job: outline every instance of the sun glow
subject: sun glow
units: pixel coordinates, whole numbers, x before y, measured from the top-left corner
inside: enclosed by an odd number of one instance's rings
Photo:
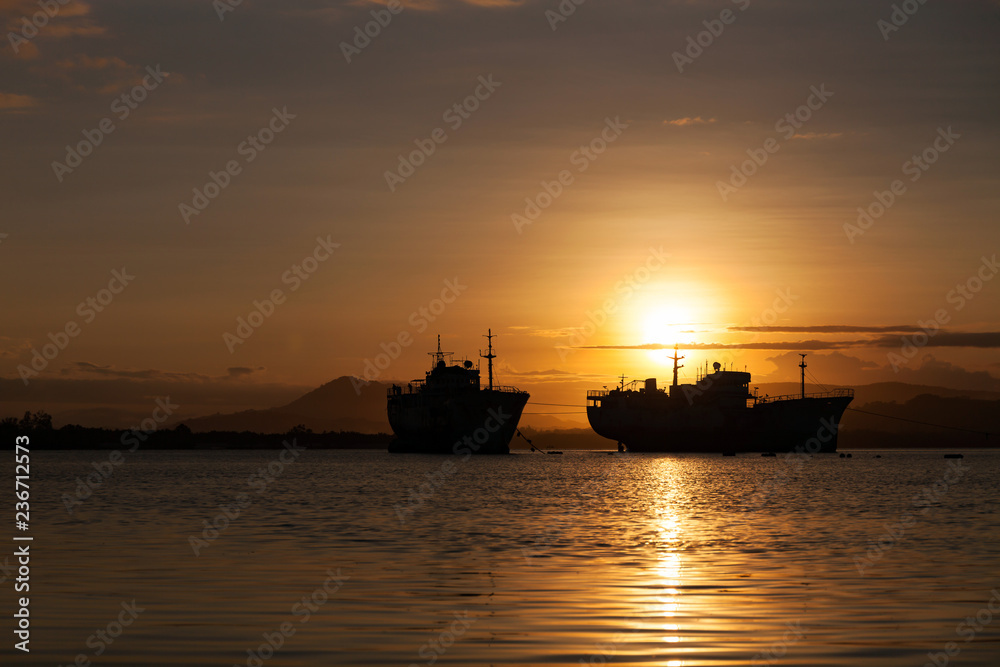
[[[692,330],[697,316],[691,308],[683,304],[657,305],[646,311],[642,328],[642,343],[657,343],[668,346],[695,343],[698,335]],[[672,364],[671,357],[673,353],[670,349],[648,350],[648,355],[652,360],[665,364]]]

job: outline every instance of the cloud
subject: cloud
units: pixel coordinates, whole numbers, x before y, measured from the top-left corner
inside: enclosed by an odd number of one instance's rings
[[[230,367],[226,369],[230,378],[237,378],[246,377],[258,371],[264,370],[264,367],[258,367],[254,368],[246,367]]]
[[[940,361],[930,354],[924,355],[919,366],[913,368],[905,367],[896,372],[887,364],[881,364],[836,352],[807,356],[807,381],[814,382],[812,378],[826,386],[837,385],[859,385],[889,382],[895,382],[973,391],[1000,391],[1000,379],[985,371],[971,371],[945,361]],[[755,382],[797,381],[799,377],[798,364],[800,360],[798,354],[791,352],[766,358],[778,368],[773,373],[755,375]]]
[[[946,361],[939,361],[932,355],[928,354],[923,357],[921,365],[917,369],[901,368],[896,378],[900,381],[915,384],[923,384],[975,390],[992,391],[1000,391],[1000,378],[995,377],[987,371],[971,371]]]
[[[686,343],[683,348],[689,350],[739,349],[748,350],[823,350],[865,346],[866,341],[830,341],[807,340],[803,341],[785,341],[742,343]],[[652,344],[628,345],[610,345],[582,346],[578,349],[646,350],[674,349],[674,344]]]
[[[692,350],[727,349],[758,350],[829,350],[855,348],[899,348],[903,346],[902,337],[886,335],[868,339],[829,341],[812,340],[735,343],[714,342],[710,343],[686,343],[683,348]],[[947,347],[1000,348],[1000,332],[984,332],[976,333],[939,331],[928,337],[926,343],[917,347]],[[673,344],[662,344],[582,346],[578,349],[653,350],[673,349]],[[922,332],[920,328],[911,328],[907,329],[894,327],[887,330],[914,332],[905,338],[923,340],[916,332]],[[739,330],[755,330],[753,327]]]
[[[109,365],[100,365],[84,361],[77,361],[62,369],[59,374],[64,377],[97,375],[108,378],[125,379],[144,381],[193,382],[202,383],[245,378],[266,369],[262,366],[252,367],[239,366],[226,368],[226,375],[214,376],[189,372],[175,372],[156,369],[122,369]]]
[[[717,118],[711,118],[705,119],[700,116],[696,117],[685,117],[672,120],[664,120],[662,124],[681,127],[689,125],[711,124],[717,122]]]
[[[796,134],[791,137],[793,139],[807,140],[820,139],[831,139],[838,138],[844,135],[844,132],[828,133],[823,133],[809,132],[807,133]]]
[[[986,332],[974,333],[941,331],[929,337],[926,347],[960,347],[983,348],[1000,348],[1000,332]],[[893,347],[900,346],[903,342],[897,337],[881,337],[875,341],[879,347]],[[910,339],[919,337],[914,336]]]
[[[137,409],[147,414],[157,398],[169,397],[172,402],[182,405],[183,416],[196,416],[224,412],[273,407],[287,404],[316,388],[312,386],[255,382],[234,382],[226,377],[186,381],[183,376],[205,377],[194,374],[163,374],[159,377],[123,377],[100,372],[78,377],[35,378],[26,387],[19,377],[0,377],[0,417],[16,414],[25,410],[42,410],[55,414],[62,411],[101,406],[121,410]]]
[[[37,34],[31,38],[31,43],[39,39],[58,39],[76,35],[93,36],[105,34],[105,28],[94,21],[91,16],[91,7],[89,3],[79,0],[64,3],[61,1],[52,3],[56,12],[48,18],[47,22],[39,28],[37,23],[33,25],[37,30]],[[41,10],[37,1],[25,0],[9,0],[0,2],[0,14],[5,20],[6,30],[21,35],[26,20],[32,23],[32,18]],[[21,43],[19,47],[19,55],[27,44]]]
[[[509,9],[522,7],[528,4],[529,0],[453,0],[449,2],[445,0],[401,0],[403,7],[409,11],[441,12],[458,5],[470,5],[490,9]],[[381,9],[385,7],[385,0],[354,0],[344,5],[348,7],[361,7],[367,9],[372,8]],[[307,10],[315,12],[324,10]]]
[[[528,0],[461,0],[464,4],[468,4],[481,7],[494,8],[512,8],[521,6],[527,4]]]
[[[762,333],[897,333],[906,333],[920,331],[920,328],[912,325],[880,326],[830,325],[821,325],[819,326],[735,326],[727,327],[729,331],[755,332]]]
[[[30,339],[26,338],[15,338],[4,336],[0,336],[0,358],[18,359],[24,355],[29,354],[32,347]]]
[[[81,43],[78,37],[104,37],[108,30],[93,19],[89,2],[54,0],[45,8],[40,7],[40,3],[20,0],[6,2],[0,0],[0,20],[7,28],[7,36],[12,48],[4,48],[0,57],[9,59],[12,72],[6,73],[37,88],[47,89],[44,99],[57,99],[63,91],[51,89],[51,84],[69,84],[68,90],[108,93],[121,83],[122,75],[96,77],[92,75],[80,80],[81,73],[87,71],[124,71],[131,78],[138,69],[125,64],[118,56],[85,55],[80,52],[93,47]],[[31,105],[18,107],[20,112],[38,106],[37,100]],[[92,81],[95,77],[105,79],[95,85]],[[66,52],[78,54],[67,59]],[[102,41],[98,46],[109,48]],[[42,24],[39,14],[46,19]]]
[[[526,332],[530,335],[545,338],[563,338],[575,335],[580,331],[580,327],[563,327],[565,328],[545,329],[532,329]]]
[[[827,354],[812,354],[807,357],[808,370],[810,375],[826,385],[861,384],[883,381],[891,379],[883,372],[888,368],[876,362],[862,359],[835,351]],[[755,374],[755,382],[797,381],[800,376],[798,364],[802,361],[797,352],[789,352],[770,357],[766,357],[767,361],[772,363],[777,367],[773,373]],[[872,375],[877,372],[881,373],[877,376]]]
[[[34,73],[43,73],[51,78],[63,81],[76,91],[85,93],[94,92],[102,94],[116,93],[127,86],[141,84],[143,72],[140,66],[131,64],[118,57],[90,56],[83,54],[77,54],[71,57],[62,59],[48,65],[33,68]]]
[[[0,111],[23,112],[38,105],[38,100],[30,95],[25,95],[10,93],[4,93],[0,92]]]
[[[543,370],[518,370],[505,363],[500,363],[497,372],[503,376],[517,378],[538,383],[545,382],[591,382],[604,376],[599,374],[579,373],[552,368]]]
[[[119,57],[103,57],[99,56],[93,57],[83,54],[79,54],[72,57],[61,60],[55,63],[55,67],[66,71],[72,73],[76,70],[133,69],[129,64]]]
[[[567,371],[555,369],[524,371],[518,371],[507,367],[501,368],[505,373],[525,377],[550,376],[575,376],[575,374]]]
[[[204,381],[213,380],[211,376],[195,373],[180,373],[151,369],[118,369],[110,365],[102,366],[88,362],[78,361],[70,364],[59,373],[63,376],[71,376],[76,374],[91,375],[97,375],[111,378],[141,380],[156,380],[176,382]]]

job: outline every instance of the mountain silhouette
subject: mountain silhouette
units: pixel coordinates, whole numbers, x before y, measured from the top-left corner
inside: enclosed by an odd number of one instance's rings
[[[316,432],[331,431],[355,431],[365,433],[390,433],[386,410],[386,394],[389,384],[373,381],[364,385],[358,380],[349,376],[342,376],[315,389],[286,405],[268,409],[250,410],[185,419],[180,421],[195,432],[216,431],[252,431],[262,433],[283,433],[298,425],[303,425]]]

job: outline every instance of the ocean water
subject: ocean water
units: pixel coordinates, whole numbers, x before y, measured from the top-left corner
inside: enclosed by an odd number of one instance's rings
[[[278,451],[136,451],[68,512],[78,482],[107,460],[107,452],[34,452],[31,464],[31,653],[15,652],[9,628],[0,654],[3,664],[46,665],[432,665],[925,665],[999,665],[1000,652],[1000,451],[967,452],[962,460],[945,460],[940,452],[854,452],[852,459],[697,455],[611,455],[586,451],[470,459],[306,449],[280,463]],[[4,609],[13,609],[10,578],[4,584]],[[1,466],[6,479],[13,477],[10,455]]]

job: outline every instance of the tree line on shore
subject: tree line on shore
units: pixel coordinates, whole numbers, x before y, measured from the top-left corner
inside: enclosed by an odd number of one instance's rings
[[[53,428],[51,416],[44,412],[27,412],[21,418],[11,417],[0,419],[0,437],[6,448],[13,449],[16,436],[28,436],[31,450],[75,450],[133,448],[137,445],[145,449],[264,449],[281,448],[285,440],[296,438],[301,444],[320,449],[360,448],[384,449],[393,436],[384,433],[370,434],[346,431],[315,432],[301,424],[284,433],[259,433],[248,431],[220,431],[194,432],[182,422],[174,427],[145,431],[138,429],[115,429],[88,427],[70,424],[57,428]]]

